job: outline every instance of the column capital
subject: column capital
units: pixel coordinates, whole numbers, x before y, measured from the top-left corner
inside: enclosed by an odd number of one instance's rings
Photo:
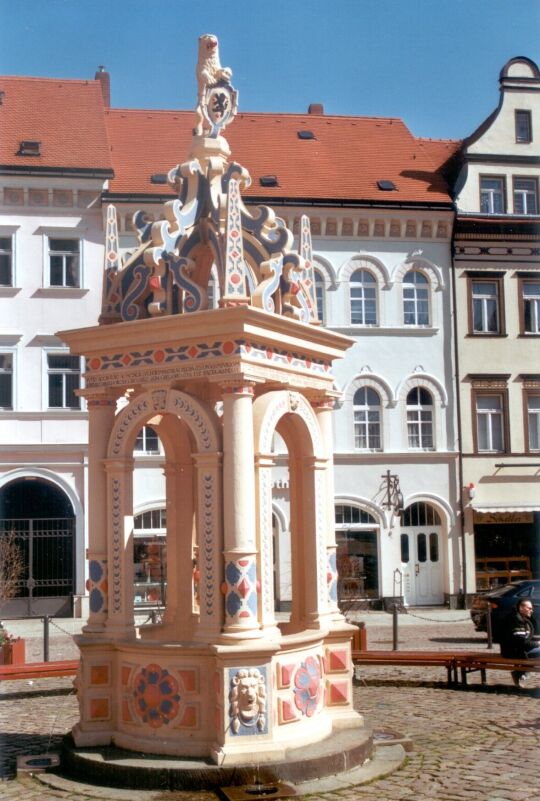
[[[254,389],[256,382],[245,380],[241,378],[233,381],[220,382],[220,386],[223,398],[234,396],[247,396],[254,397]]]
[[[103,464],[107,473],[122,472],[126,470],[132,470],[134,466],[135,460],[131,458],[115,458],[109,459],[107,458],[102,460],[102,464]]]
[[[77,391],[78,395],[85,398],[89,408],[94,407],[100,407],[116,406],[117,401],[121,393],[109,388],[87,388]]]

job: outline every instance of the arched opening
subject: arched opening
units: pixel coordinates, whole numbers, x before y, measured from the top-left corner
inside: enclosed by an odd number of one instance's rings
[[[359,601],[379,598],[379,553],[378,542],[379,526],[374,516],[358,506],[347,504],[335,504],[335,521],[337,552],[338,590],[338,603],[344,611],[352,605]]]
[[[441,518],[438,512],[431,504],[424,502],[416,502],[406,508],[402,516],[400,542],[401,552],[401,568],[403,576],[403,593],[406,606],[440,604],[444,602],[443,581],[443,546],[442,542],[443,530]]]
[[[29,476],[12,481],[0,490],[0,537],[12,537],[21,554],[23,567],[17,580],[14,597],[3,606],[2,615],[7,616],[33,616],[44,614],[59,616],[72,614],[72,602],[75,585],[75,516],[72,504],[64,492],[52,483],[37,477]]]

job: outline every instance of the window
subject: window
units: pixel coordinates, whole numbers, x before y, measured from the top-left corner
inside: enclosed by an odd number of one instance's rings
[[[538,204],[537,199],[538,195],[537,182],[535,178],[514,178],[513,188],[514,200],[514,214],[535,215],[538,213]]]
[[[499,326],[499,314],[498,281],[486,281],[472,280],[472,309],[473,333],[500,333]]]
[[[410,325],[425,326],[429,325],[429,283],[427,278],[419,271],[414,270],[409,272],[404,276],[403,283],[404,325]]]
[[[523,317],[522,332],[526,334],[540,334],[540,280],[528,280],[524,279],[521,284],[521,290],[523,306]]]
[[[80,241],[77,239],[63,239],[50,237],[49,240],[49,282],[50,286],[72,287],[81,287],[80,272]]]
[[[351,317],[351,323],[354,325],[377,325],[377,285],[375,277],[367,269],[356,270],[351,276],[350,281]]]
[[[325,306],[325,285],[324,278],[320,271],[316,270],[314,272],[316,302],[318,319],[321,323],[326,323]]]
[[[13,261],[12,236],[5,237],[3,235],[0,239],[0,286],[13,286]]]
[[[374,390],[368,387],[362,387],[356,391],[353,400],[355,449],[364,450],[381,450],[381,402],[378,393]]]
[[[160,442],[157,432],[150,426],[143,426],[138,433],[135,443],[134,450],[137,454],[160,454]]]
[[[74,393],[80,386],[80,360],[78,356],[73,356],[66,353],[48,353],[47,357],[48,373],[48,408],[80,409],[80,400]]]
[[[516,143],[530,143],[532,139],[531,112],[527,110],[515,110],[515,135]]]
[[[9,353],[0,353],[0,409],[13,409],[13,356]]]
[[[378,525],[374,517],[364,510],[353,506],[338,504],[335,508],[338,582],[338,601],[348,603],[353,599],[370,598],[377,598],[379,594]]]
[[[479,394],[476,398],[477,443],[477,450],[480,452],[500,452],[504,451],[503,396],[499,394],[488,395],[486,394]]]
[[[505,188],[504,179],[499,177],[480,177],[480,209],[482,213],[489,214],[505,214]]]
[[[409,392],[407,396],[407,416],[408,446],[412,449],[418,449],[429,450],[433,449],[433,402],[431,394],[424,388],[420,387],[416,387]]]
[[[527,407],[528,451],[540,451],[540,394],[530,394],[527,398]]]

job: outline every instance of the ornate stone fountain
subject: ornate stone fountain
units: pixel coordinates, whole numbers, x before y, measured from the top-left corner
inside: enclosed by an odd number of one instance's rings
[[[124,265],[119,262],[115,209],[108,209],[103,303],[99,326],[60,333],[72,352],[86,357],[85,390],[89,416],[89,620],[77,640],[82,656],[76,683],[81,716],[72,733],[76,747],[113,745],[136,752],[210,760],[217,765],[283,765],[291,750],[330,742],[340,731],[353,730],[355,743],[364,742],[363,757],[369,756],[368,738],[352,702],[351,628],[338,610],[333,485],[332,411],[335,395],[331,366],[352,341],[318,326],[308,218],[302,218],[298,252],[293,252],[293,235],[268,206],[247,209],[240,191],[251,182],[247,170],[233,161],[222,131],[235,117],[237,99],[229,69],[220,67],[215,36],[199,39],[199,93],[192,147],[187,160],[169,172],[169,182],[179,197],[164,204],[162,219],[153,220],[140,211],[133,217],[140,244]],[[133,446],[139,429],[148,423],[157,431],[164,447],[167,500],[167,599],[162,622],[138,628],[134,623],[133,548]],[[290,622],[278,625],[274,610],[272,524],[273,433],[281,434],[289,450],[293,598]],[[212,269],[218,274],[219,308],[208,309],[208,286]],[[120,398],[128,401],[118,412]]]

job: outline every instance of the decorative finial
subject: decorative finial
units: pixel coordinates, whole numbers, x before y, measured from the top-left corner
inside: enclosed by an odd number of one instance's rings
[[[238,92],[231,85],[232,72],[230,68],[221,66],[220,62],[218,41],[217,37],[211,34],[205,34],[199,37],[198,58],[196,73],[198,89],[198,103],[196,109],[196,125],[194,129],[194,136],[201,136],[206,134],[211,138],[216,138],[222,129],[232,121],[237,111]]]

